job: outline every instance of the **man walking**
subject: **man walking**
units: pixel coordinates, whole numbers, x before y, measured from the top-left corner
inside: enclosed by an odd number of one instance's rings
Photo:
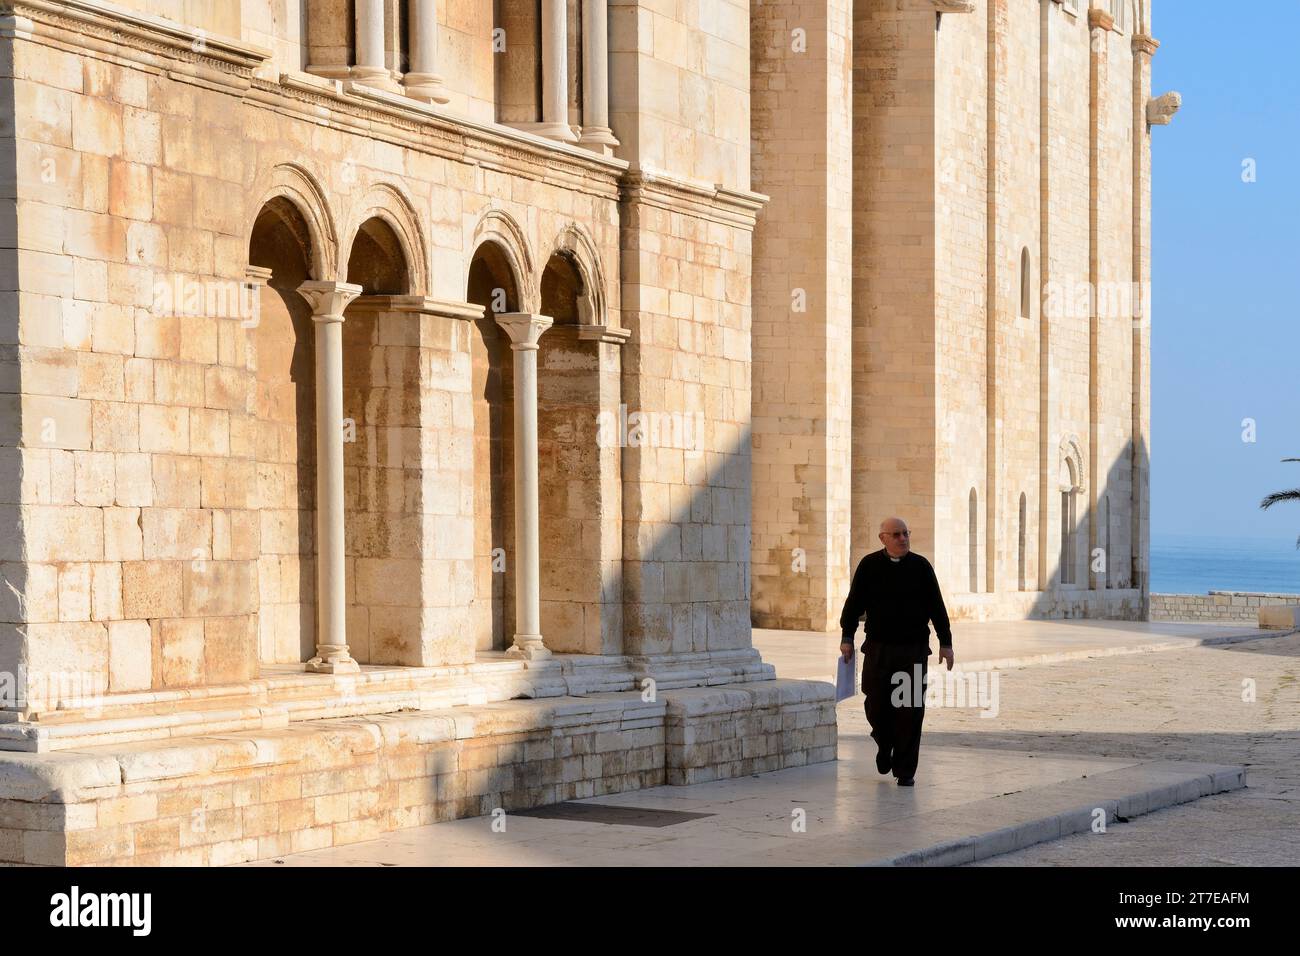
[[[924,711],[925,680],[929,654],[929,622],[933,622],[940,644],[940,657],[951,671],[954,662],[950,624],[937,579],[929,560],[910,550],[910,532],[902,519],[893,517],[881,523],[879,538],[884,547],[865,556],[856,569],[841,617],[842,638],[841,651],[846,660],[851,656],[859,617],[866,615],[862,688],[866,697],[865,708],[873,739],[878,745],[876,764],[881,775],[892,770],[899,786],[914,786]]]

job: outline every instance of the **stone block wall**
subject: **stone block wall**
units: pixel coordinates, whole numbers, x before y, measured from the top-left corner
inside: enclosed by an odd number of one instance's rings
[[[1256,592],[1211,591],[1206,594],[1151,594],[1150,619],[1164,621],[1219,621],[1239,623],[1252,626],[1257,624],[1260,607],[1293,605],[1300,604],[1300,595]]]
[[[760,200],[752,194],[698,190],[670,181],[638,179],[625,191],[622,212],[623,252],[623,321],[632,334],[623,356],[623,398],[629,413],[652,414],[645,437],[623,449],[624,653],[659,654],[732,649],[750,645],[750,287],[753,221]]]
[[[753,620],[758,626],[821,630],[835,626],[849,579],[850,490],[852,335],[852,16],[849,3],[787,3],[756,6],[751,24],[752,121],[754,130],[753,179],[755,188],[771,196],[754,236],[753,427]]]
[[[537,308],[540,273],[553,251],[577,231],[597,260],[603,313],[586,321],[619,325],[617,165],[574,150],[558,163],[548,147],[510,145],[483,131],[470,158],[461,126],[381,111],[305,73],[265,81],[248,72],[258,53],[213,49],[203,81],[177,70],[166,51],[125,42],[108,53],[61,25],[45,24],[6,43],[16,119],[11,148],[17,168],[15,248],[5,274],[14,310],[4,337],[6,377],[0,455],[5,473],[0,573],[6,579],[0,657],[7,669],[74,675],[80,688],[111,692],[239,681],[255,676],[259,662],[302,661],[314,645],[314,479],[297,444],[311,439],[311,324],[259,345],[260,302],[296,302],[294,288],[249,293],[250,235],[268,203],[282,202],[302,216],[308,275],[342,279],[361,226],[378,215],[394,238],[410,302],[363,331],[360,307],[353,336],[369,343],[344,412],[358,426],[358,441],[349,445],[349,597],[359,646],[370,661],[432,664],[472,660],[474,468],[468,322],[444,303],[464,303],[469,257],[486,240],[509,246],[525,308]],[[258,364],[276,365],[283,376],[269,383]],[[317,111],[327,104],[338,122],[321,126]],[[724,285],[697,288],[701,297],[727,294]]]
[[[498,704],[373,717],[314,721],[277,731],[243,732],[180,740],[149,749],[97,747],[55,756],[0,753],[0,862],[34,865],[223,865],[371,839],[391,830],[655,786],[726,778],[835,759],[835,713],[831,685],[816,682],[764,681],[753,684],[667,691],[655,702],[642,701],[640,691]]]

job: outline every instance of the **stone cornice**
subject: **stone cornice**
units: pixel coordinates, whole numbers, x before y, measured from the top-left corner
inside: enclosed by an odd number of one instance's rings
[[[1160,46],[1159,41],[1148,35],[1138,34],[1134,34],[1132,38],[1132,49],[1136,52],[1152,56]]]
[[[617,198],[617,181],[627,162],[554,142],[504,126],[480,124],[460,117],[450,116],[421,101],[345,81],[327,79],[303,73],[285,73],[276,80],[253,78],[247,98],[250,102],[269,109],[462,162],[467,162],[611,199]]]
[[[759,212],[770,197],[756,192],[730,189],[722,186],[706,187],[662,176],[648,174],[643,171],[629,171],[622,179],[622,198],[625,203],[649,205],[729,225],[752,229]]]
[[[245,78],[272,56],[271,51],[161,18],[86,0],[13,0],[0,6],[0,11],[31,20],[33,36],[43,36],[50,32],[71,32],[90,39],[111,44],[109,51],[130,59],[139,59],[139,55],[167,58],[207,66]]]
[[[485,310],[482,305],[456,300],[445,300],[430,296],[408,295],[363,295],[349,305],[351,311],[368,311],[391,312],[435,315],[459,320],[472,321],[483,317]]]
[[[251,105],[399,145],[614,200],[618,198],[618,180],[628,163],[581,148],[564,145],[504,126],[483,124],[443,113],[419,100],[354,83],[295,73],[266,76],[272,52],[160,18],[86,0],[16,0],[0,3],[0,15],[11,14],[3,32],[72,51],[89,50],[188,82],[239,96]]]
[[[1108,12],[1096,7],[1090,7],[1088,10],[1088,25],[1090,29],[1099,29],[1107,31],[1113,31],[1115,21],[1113,16]]]
[[[973,13],[976,7],[974,0],[929,0],[937,12],[942,13]]]

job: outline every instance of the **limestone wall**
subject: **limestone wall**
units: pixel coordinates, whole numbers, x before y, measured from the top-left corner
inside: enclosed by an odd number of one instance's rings
[[[1259,607],[1299,604],[1300,595],[1253,592],[1223,591],[1211,591],[1206,594],[1151,594],[1150,616],[1152,620],[1181,621],[1229,621],[1252,625],[1258,624]]]
[[[772,196],[755,234],[753,368],[753,620],[757,625],[820,630],[835,626],[849,578],[852,354],[852,65],[850,4],[839,2],[811,4],[798,2],[758,6],[751,26],[755,188]]]
[[[610,66],[610,117],[621,143],[615,154],[643,171],[664,173],[704,185],[720,184],[730,189],[750,188],[749,0],[696,0],[675,4],[626,0],[612,0],[609,6]]]
[[[906,516],[913,532],[913,546],[923,553],[933,553],[935,529],[936,444],[940,439],[936,392],[935,291],[936,245],[935,192],[936,162],[934,13],[919,6],[879,3],[855,4],[853,27],[854,139],[852,381],[851,562],[880,546],[876,535],[880,521],[892,513]]]
[[[87,675],[113,691],[247,679],[262,661],[293,660],[313,644],[311,474],[297,475],[298,440],[311,432],[294,389],[310,390],[311,328],[284,329],[279,383],[259,394],[258,324],[240,309],[255,221],[276,196],[297,211],[311,277],[343,279],[362,222],[381,216],[406,271],[404,293],[417,299],[350,330],[355,380],[344,411],[358,428],[348,473],[349,601],[362,659],[407,664],[469,661],[477,640],[468,610],[474,598],[473,406],[468,315],[461,311],[470,256],[485,241],[510,249],[523,308],[537,308],[541,270],[564,236],[580,233],[594,258],[603,312],[586,319],[618,325],[617,166],[577,151],[557,161],[545,147],[510,145],[480,133],[472,159],[455,123],[419,121],[335,92],[330,85],[298,73],[287,85],[254,78],[224,60],[201,85],[158,68],[168,57],[141,49],[78,54],[45,41],[60,28],[44,26],[13,41],[13,95],[16,109],[17,247],[8,277],[18,308],[6,365],[17,386],[3,396],[6,483],[3,574],[21,596],[3,603],[5,663]],[[699,297],[725,299],[727,286],[700,283]],[[730,599],[743,601],[739,556]],[[327,103],[336,120],[322,125],[316,111]],[[292,288],[280,288],[277,302],[295,301]]]

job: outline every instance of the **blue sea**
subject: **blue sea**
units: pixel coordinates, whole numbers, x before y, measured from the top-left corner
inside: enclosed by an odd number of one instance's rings
[[[1300,554],[1294,539],[1251,539],[1152,534],[1150,591],[1157,593],[1203,594],[1211,590],[1228,590],[1300,594]]]

